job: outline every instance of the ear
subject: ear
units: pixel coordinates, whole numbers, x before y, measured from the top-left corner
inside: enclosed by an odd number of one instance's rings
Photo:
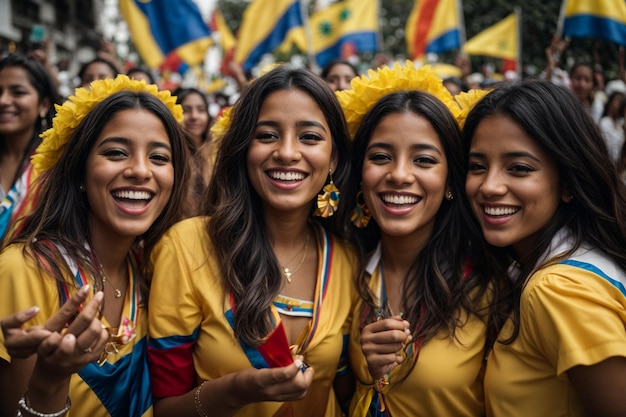
[[[334,173],[337,167],[338,163],[338,158],[336,153],[337,152],[333,150],[331,157],[330,164],[330,171]]]
[[[573,199],[574,198],[570,191],[568,186],[564,186],[561,195],[561,200],[565,203],[570,203]]]
[[[46,113],[46,115],[49,111],[51,107],[51,104],[49,98],[48,99],[47,97],[42,100],[41,101],[38,106],[38,114]]]

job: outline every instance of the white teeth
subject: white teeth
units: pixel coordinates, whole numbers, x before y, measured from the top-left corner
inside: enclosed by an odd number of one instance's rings
[[[144,191],[117,191],[113,193],[113,196],[117,198],[135,200],[150,200],[151,198],[151,193]]]
[[[269,172],[269,175],[272,179],[284,181],[298,181],[303,180],[305,176],[303,173],[297,172]]]
[[[410,196],[402,195],[400,196],[396,195],[383,195],[382,200],[386,203],[400,205],[411,204],[415,204],[418,200],[418,198],[414,196]]]
[[[518,210],[519,209],[508,207],[484,207],[484,211],[487,215],[494,216],[502,216],[511,215],[517,212]]]

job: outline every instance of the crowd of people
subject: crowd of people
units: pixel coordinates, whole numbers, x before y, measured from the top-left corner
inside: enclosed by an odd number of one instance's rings
[[[410,61],[381,66],[363,75],[348,61],[334,60],[319,73],[280,64],[242,86],[238,99],[213,118],[206,93],[197,88],[158,89],[152,73],[138,68],[123,74],[118,65],[101,56],[83,66],[77,90],[62,100],[54,73],[34,57],[11,55],[0,60],[0,322],[0,416],[57,417],[66,415],[113,416],[468,416],[626,416],[626,207],[624,131],[626,84],[618,79],[594,88],[593,66],[575,64],[563,85],[554,81],[554,58],[540,79],[506,82],[468,91],[466,79],[443,79],[428,66],[419,67]],[[556,38],[546,51],[552,58],[567,45]]]

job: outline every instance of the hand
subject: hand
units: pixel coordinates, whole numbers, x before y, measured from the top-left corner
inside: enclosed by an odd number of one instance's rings
[[[24,329],[23,325],[36,316],[39,312],[39,307],[32,307],[14,314],[3,319],[0,323],[5,341],[5,345],[10,356],[14,358],[26,359],[36,352],[41,342],[47,338],[54,332],[60,332],[74,315],[89,293],[90,286],[84,286],[78,291],[52,316],[48,319],[44,325],[34,326]]]
[[[97,317],[103,300],[103,293],[98,291],[93,298],[82,310],[63,332],[55,331],[39,344],[37,351],[37,364],[34,371],[52,378],[67,378],[72,374],[78,371],[88,363],[96,361],[99,357],[109,339],[109,334]],[[72,309],[73,304],[65,308],[67,304],[54,316],[55,320],[50,320],[45,324],[54,329],[58,329],[64,317],[77,313],[77,307]]]
[[[312,382],[314,373],[313,368],[307,368],[303,371],[303,362],[301,356],[297,356],[293,364],[278,368],[274,368],[256,369],[252,368],[240,371],[237,377],[248,394],[244,400],[248,403],[268,401],[273,401],[282,402],[299,400],[305,397],[308,389]]]
[[[370,373],[375,380],[380,379],[404,361],[403,349],[407,343],[411,341],[410,326],[408,321],[404,320],[399,316],[393,316],[393,317],[377,321],[369,324],[364,327],[361,332],[361,348],[367,362]]]

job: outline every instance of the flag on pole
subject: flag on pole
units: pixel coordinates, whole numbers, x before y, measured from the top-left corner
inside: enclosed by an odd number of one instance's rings
[[[333,59],[344,58],[349,54],[378,50],[378,17],[376,0],[344,0],[333,4],[311,15],[309,21],[309,25],[311,33],[311,50],[315,57],[317,65],[322,66]],[[305,29],[300,28],[287,39],[302,51],[309,51]],[[288,48],[291,44],[286,44],[283,48]]]
[[[237,38],[237,46],[234,57],[235,61],[241,64],[244,70],[249,70],[259,61],[263,54],[271,52],[282,43],[290,30],[303,25],[302,17],[299,0],[253,0],[245,10]]]
[[[218,32],[220,41],[221,49],[226,53],[236,46],[236,41],[233,35],[220,10],[216,8],[213,12],[211,16],[211,20],[209,24],[210,29],[214,33]]]
[[[196,65],[203,61],[207,48],[211,45],[210,30],[205,23],[197,6],[192,0],[153,0],[149,1],[131,0],[119,0],[119,7],[124,18],[128,25],[133,42],[142,59],[148,67],[155,68],[160,66],[168,55],[174,53],[184,62],[189,65]]]
[[[469,55],[475,55],[490,56],[510,60],[517,60],[519,47],[518,20],[517,14],[513,12],[508,17],[485,29],[470,39],[463,45],[462,50]]]
[[[590,37],[607,40],[620,45],[626,45],[626,2],[622,0],[564,0],[563,9],[563,16],[562,35],[573,37]]]
[[[454,49],[460,48],[464,24],[461,20],[460,3],[456,0],[416,0],[406,24],[406,40],[408,53],[413,59],[417,59],[428,53],[440,53]]]

